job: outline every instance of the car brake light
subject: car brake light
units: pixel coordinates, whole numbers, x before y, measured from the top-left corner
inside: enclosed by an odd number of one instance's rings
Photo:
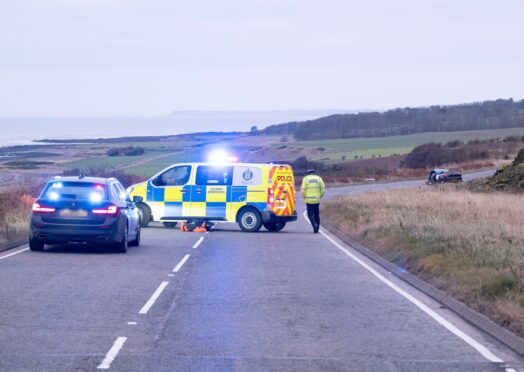
[[[36,203],[34,203],[32,207],[32,211],[35,212],[47,213],[51,213],[55,211],[56,209],[51,207],[41,206],[40,204]]]
[[[109,206],[110,207],[99,209],[94,209],[91,211],[95,214],[115,215],[118,211],[118,207],[113,205]]]

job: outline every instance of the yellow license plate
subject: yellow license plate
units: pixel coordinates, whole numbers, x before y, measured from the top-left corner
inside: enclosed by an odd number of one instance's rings
[[[286,200],[278,199],[280,200],[276,200],[276,208],[286,208]]]
[[[83,210],[74,210],[66,209],[60,211],[60,216],[63,217],[87,217],[88,215],[87,211]]]

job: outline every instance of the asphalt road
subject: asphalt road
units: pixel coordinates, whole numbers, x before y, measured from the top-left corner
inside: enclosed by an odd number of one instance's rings
[[[499,371],[523,368],[522,360],[501,345],[459,319],[441,306],[394,277],[327,233],[315,235],[301,213],[299,221],[288,225],[283,232],[242,233],[234,224],[220,224],[208,234],[182,232],[157,226],[143,230],[143,244],[124,255],[105,250],[71,245],[50,247],[44,252],[31,252],[22,248],[0,253],[0,371],[84,371],[106,368],[116,371],[407,371]],[[329,190],[329,196],[396,187],[417,186],[420,181],[382,185],[365,185]]]

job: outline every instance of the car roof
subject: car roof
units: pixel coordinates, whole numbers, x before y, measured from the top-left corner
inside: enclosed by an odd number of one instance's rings
[[[113,178],[91,177],[82,177],[82,178],[78,176],[55,176],[51,181],[73,182],[86,183],[96,183],[105,184],[109,182],[110,181],[114,181],[117,179]]]

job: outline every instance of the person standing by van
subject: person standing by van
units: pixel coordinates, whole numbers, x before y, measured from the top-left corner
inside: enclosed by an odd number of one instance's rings
[[[307,176],[303,179],[301,187],[301,192],[304,200],[307,206],[307,214],[315,234],[318,233],[320,226],[320,219],[319,204],[325,192],[325,186],[321,177],[315,174],[315,170],[310,168],[307,172]]]

